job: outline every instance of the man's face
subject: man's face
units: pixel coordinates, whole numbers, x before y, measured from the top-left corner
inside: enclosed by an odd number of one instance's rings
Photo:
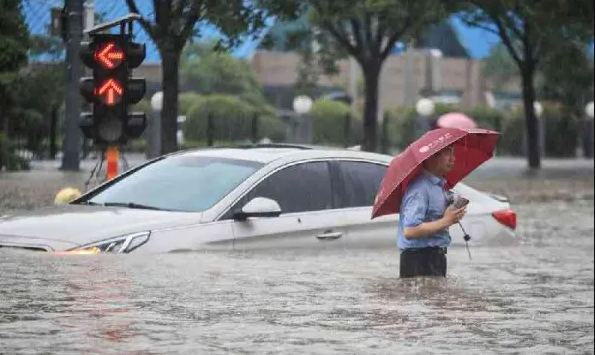
[[[453,147],[450,147],[443,150],[435,155],[429,159],[428,163],[430,168],[441,175],[445,175],[453,169],[455,165],[455,156]]]

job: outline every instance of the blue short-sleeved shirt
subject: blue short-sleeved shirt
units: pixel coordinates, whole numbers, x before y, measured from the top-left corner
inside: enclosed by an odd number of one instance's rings
[[[424,170],[415,181],[409,184],[408,188],[403,197],[401,209],[398,233],[398,246],[399,250],[424,248],[429,247],[450,247],[451,239],[448,229],[442,231],[428,238],[409,240],[404,237],[404,229],[418,226],[423,223],[432,222],[439,220],[443,217],[448,204],[446,194],[444,188],[445,180],[435,176]]]

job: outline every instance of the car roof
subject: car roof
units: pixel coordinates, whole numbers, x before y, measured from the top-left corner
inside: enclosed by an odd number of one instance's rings
[[[386,155],[350,149],[334,147],[308,145],[274,144],[257,144],[252,145],[225,146],[187,150],[174,153],[176,155],[207,156],[213,157],[242,159],[267,164],[280,159],[295,160],[302,160],[322,158],[345,159],[370,160],[389,163],[393,157]]]

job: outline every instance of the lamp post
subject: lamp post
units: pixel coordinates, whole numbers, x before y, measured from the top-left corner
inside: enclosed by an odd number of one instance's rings
[[[429,122],[430,116],[434,115],[435,109],[435,104],[433,100],[427,98],[423,98],[417,102],[416,107],[417,116],[415,122],[416,140],[422,136],[426,133],[432,129]]]
[[[150,103],[152,111],[152,118],[148,124],[147,150],[147,158],[151,159],[157,157],[161,154],[161,112],[163,108],[163,92],[160,91],[154,94],[151,99]]]
[[[546,127],[543,116],[544,112],[544,108],[542,104],[536,101],[534,104],[534,109],[536,117],[538,122],[539,132],[539,146],[542,158],[546,156]]]
[[[295,98],[293,102],[293,110],[297,113],[298,117],[298,121],[296,125],[295,140],[299,143],[311,143],[312,137],[312,129],[311,120],[308,115],[311,110],[313,106],[313,100],[308,96],[302,95]]]
[[[585,112],[586,116],[584,134],[583,133],[584,147],[584,157],[590,159],[588,158],[593,158],[595,149],[594,145],[595,141],[594,137],[595,131],[594,123],[595,115],[595,102],[591,102],[586,105]]]

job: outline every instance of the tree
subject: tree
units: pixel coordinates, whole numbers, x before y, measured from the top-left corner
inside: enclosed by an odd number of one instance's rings
[[[13,82],[17,79],[19,69],[27,64],[27,55],[29,35],[21,9],[21,5],[19,0],[0,0],[0,132],[6,131],[8,122],[8,112],[14,104],[14,96],[10,87]]]
[[[220,42],[223,47],[232,47],[237,44],[243,34],[252,33],[263,27],[266,14],[257,10],[258,1],[248,2],[241,0],[180,0],[178,1],[153,1],[153,8],[152,15],[141,16],[140,23],[143,28],[155,43],[161,56],[163,77],[162,84],[164,96],[164,102],[161,121],[161,152],[165,154],[177,150],[177,126],[179,79],[180,56],[188,40],[201,34],[197,25],[207,23],[214,25],[225,35]],[[125,0],[132,13],[140,14],[135,0]]]
[[[538,81],[538,94],[545,100],[557,101],[572,109],[578,117],[583,116],[584,106],[593,93],[594,64],[590,52],[588,45],[566,41],[562,41],[552,48],[552,52],[547,54],[540,64],[540,73]],[[572,67],[572,71],[567,69]]]
[[[584,43],[586,37],[590,37],[592,33],[592,27],[588,30],[587,17],[576,18],[581,12],[569,7],[557,0],[524,1],[518,0],[473,0],[457,1],[445,0],[446,3],[463,3],[469,6],[461,16],[464,21],[468,24],[497,34],[517,65],[521,74],[523,98],[526,120],[528,162],[530,169],[539,169],[541,165],[541,155],[539,141],[539,128],[534,106],[537,95],[535,80],[540,63],[547,51],[562,40]],[[582,7],[593,11],[593,0],[582,0],[569,5],[575,7]]]
[[[267,104],[256,74],[251,67],[244,59],[236,58],[226,52],[216,51],[216,43],[195,43],[187,45],[182,54],[181,66],[182,82],[185,88],[202,95],[222,94],[235,95],[254,105],[261,106]]]
[[[332,38],[334,47],[339,49],[355,59],[361,67],[364,77],[365,97],[363,127],[364,135],[362,148],[367,151],[376,151],[378,143],[377,134],[378,105],[379,93],[379,80],[383,65],[392,52],[397,42],[415,37],[417,33],[428,26],[436,23],[448,13],[439,0],[420,0],[416,1],[404,0],[309,0],[303,2],[302,12],[312,11],[312,24],[315,30]]]
[[[482,63],[482,74],[494,84],[496,90],[500,90],[519,75],[519,70],[518,66],[511,57],[506,46],[499,44],[493,48],[488,57],[486,57]]]

